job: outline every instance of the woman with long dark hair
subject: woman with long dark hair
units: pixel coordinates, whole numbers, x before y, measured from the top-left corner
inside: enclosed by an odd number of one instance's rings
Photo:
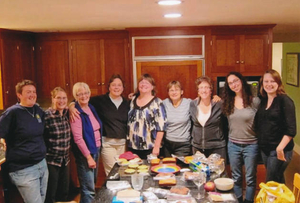
[[[247,83],[246,79],[238,72],[230,72],[226,78],[224,92],[223,113],[227,116],[229,129],[228,152],[231,170],[234,181],[234,192],[238,199],[239,203],[244,202],[253,202],[256,189],[256,178],[258,151],[258,147],[256,134],[254,131],[254,118],[260,102],[260,99],[252,96],[250,87]],[[242,183],[243,177],[242,166],[245,165],[246,193],[244,201],[243,199],[243,192]]]

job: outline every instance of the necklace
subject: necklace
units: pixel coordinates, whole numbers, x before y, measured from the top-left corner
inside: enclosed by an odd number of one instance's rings
[[[24,108],[33,118],[35,113],[33,106],[32,108],[33,112],[32,114],[25,106]]]

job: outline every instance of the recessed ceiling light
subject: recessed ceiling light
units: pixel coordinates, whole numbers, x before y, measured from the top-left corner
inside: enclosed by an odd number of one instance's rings
[[[183,16],[181,14],[177,13],[173,13],[169,14],[165,14],[164,17],[167,18],[177,18]]]
[[[182,3],[182,1],[178,0],[162,0],[157,2],[159,3],[157,4],[162,5],[177,5]]]

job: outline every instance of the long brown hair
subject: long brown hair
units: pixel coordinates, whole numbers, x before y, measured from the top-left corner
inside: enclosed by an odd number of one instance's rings
[[[283,94],[287,94],[286,93],[284,89],[284,86],[283,86],[281,78],[279,74],[276,70],[272,69],[266,71],[265,72],[262,76],[260,80],[260,93],[262,96],[263,97],[267,97],[267,94],[263,87],[263,81],[265,74],[271,74],[272,77],[278,85],[278,88],[276,92],[277,95]]]
[[[244,109],[252,104],[253,95],[252,97],[251,89],[247,82],[247,80],[243,77],[241,73],[237,72],[230,72],[226,77],[224,89],[223,100],[224,100],[223,105],[223,113],[227,116],[231,115],[234,111],[234,104],[236,93],[231,90],[228,83],[228,77],[231,75],[233,75],[237,77],[241,80],[242,86],[242,94]]]

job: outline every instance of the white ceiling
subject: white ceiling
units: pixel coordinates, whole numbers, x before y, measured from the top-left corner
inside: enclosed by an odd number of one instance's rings
[[[193,26],[216,25],[266,24],[278,24],[274,29],[274,33],[300,33],[300,0],[184,0],[183,4],[172,6],[163,6],[156,4],[157,0],[0,0],[0,28],[31,31],[36,32],[52,32],[102,30],[124,29],[131,27],[150,27],[173,26]],[[183,17],[176,19],[165,19],[162,15],[172,12],[180,12]]]

